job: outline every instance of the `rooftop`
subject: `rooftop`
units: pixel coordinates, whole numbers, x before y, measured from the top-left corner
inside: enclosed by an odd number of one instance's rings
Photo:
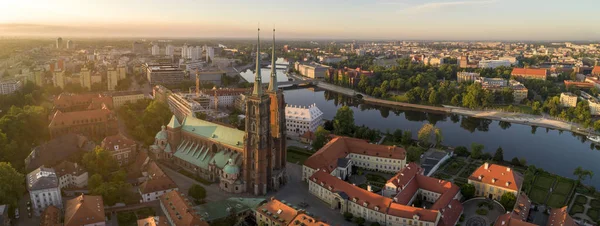
[[[54,169],[48,168],[42,166],[27,174],[27,189],[30,191],[40,190],[45,189],[58,188],[58,178],[56,174]]]
[[[194,211],[189,211],[192,210],[192,206],[188,199],[183,196],[179,191],[173,190],[161,196],[160,199],[161,206],[163,206],[166,211],[166,213],[172,220],[174,225],[181,226],[210,226],[206,221],[202,220],[201,216]]]
[[[477,169],[471,175],[468,179],[474,181],[476,181],[488,184],[507,189],[515,191],[519,191],[519,186],[521,185],[523,180],[523,176],[519,173],[515,171],[508,167],[494,164],[490,164],[486,162]]]
[[[104,204],[101,196],[82,195],[83,194],[75,198],[71,199],[66,202],[65,213],[64,222],[65,220],[65,226],[75,226],[92,224],[96,223],[105,222]]]

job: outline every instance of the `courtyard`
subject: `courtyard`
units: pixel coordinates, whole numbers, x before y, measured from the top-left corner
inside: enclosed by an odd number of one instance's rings
[[[506,213],[505,209],[497,202],[488,199],[482,198],[474,198],[467,201],[463,203],[464,210],[463,214],[464,218],[462,223],[460,223],[461,225],[472,226],[484,226],[493,225],[497,218],[502,215]]]

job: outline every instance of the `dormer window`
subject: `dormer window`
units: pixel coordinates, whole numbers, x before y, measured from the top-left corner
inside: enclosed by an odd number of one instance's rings
[[[357,202],[357,199],[355,198],[352,199],[353,202]]]

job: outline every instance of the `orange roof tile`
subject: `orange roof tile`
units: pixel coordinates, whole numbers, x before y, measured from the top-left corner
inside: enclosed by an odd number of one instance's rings
[[[149,216],[149,217],[142,219],[137,220],[137,225],[140,226],[168,226],[167,220],[166,217],[162,216]]]
[[[306,160],[304,164],[305,165],[313,169],[319,169],[326,170],[329,172],[333,171],[337,166],[337,159],[344,158],[351,153],[386,158],[399,159],[404,160],[406,156],[406,150],[400,147],[371,144],[364,140],[354,138],[338,136],[329,141],[329,142],[318,151]]]
[[[508,167],[494,164],[485,163],[472,173],[468,179],[474,181],[480,182],[515,191],[518,191],[521,184],[523,180],[523,176],[519,173],[515,171]]]
[[[396,203],[391,203],[387,212],[388,215],[396,216],[404,218],[411,219],[416,215],[418,215],[420,220],[422,221],[435,222],[438,216],[439,212],[438,210],[426,209],[409,206]]]
[[[65,226],[72,226],[92,224],[101,222],[105,222],[104,204],[101,196],[82,195],[83,194],[75,198],[71,199],[66,202],[65,215]]]
[[[594,66],[592,70],[592,74],[596,75],[600,75],[600,66]]]
[[[448,205],[440,210],[442,214],[442,218],[440,218],[440,223],[439,221],[438,226],[452,226],[456,225],[464,209],[459,200],[453,199]]]
[[[575,226],[577,225],[574,221],[570,215],[569,217],[567,210],[567,206],[560,208],[555,208],[550,211],[550,214],[547,222],[547,226]]]
[[[134,140],[128,138],[121,134],[117,134],[117,135],[108,136],[104,138],[101,144],[101,146],[105,149],[109,151],[115,151],[115,145],[118,145],[119,150],[120,149],[131,148],[136,144]]]
[[[181,226],[210,226],[206,221],[202,220],[201,216],[194,212],[191,203],[178,191],[174,190],[165,194],[160,197],[160,202],[163,207],[167,210],[167,213],[172,220],[174,225]]]
[[[413,177],[418,174],[421,174],[423,171],[423,169],[415,163],[411,162],[412,163],[409,163],[399,172],[387,181],[387,183],[391,183],[396,186],[396,187],[401,189],[408,184]]]
[[[298,211],[291,207],[283,203],[276,199],[271,199],[270,201],[256,208],[256,211],[267,217],[275,222],[281,222],[281,225],[287,225],[291,223],[298,213]]]
[[[178,188],[173,180],[169,176],[165,174],[155,162],[150,162],[147,170],[149,179],[144,182],[140,185],[139,189],[140,193],[144,194]]]
[[[114,117],[112,111],[106,108],[101,109],[83,111],[67,112],[56,111],[51,120],[49,127],[57,127],[77,125],[84,124],[105,122]]]
[[[331,225],[321,221],[320,221],[310,216],[303,213],[300,213],[287,225],[292,226],[300,225],[309,226],[329,226]]]
[[[62,225],[60,221],[61,221],[60,213],[61,213],[60,209],[59,209],[53,205],[49,205],[51,206],[46,207],[42,213],[40,219],[40,226],[58,226]]]
[[[512,76],[519,76],[530,77],[543,78],[545,79],[547,75],[547,71],[546,69],[526,68],[513,68],[512,72],[511,73]]]
[[[535,226],[535,224],[530,223],[523,221],[519,218],[517,217],[513,217],[511,213],[507,213],[507,214],[502,215],[497,218],[494,224],[494,226]]]
[[[524,192],[520,192],[520,193],[516,201],[516,204],[514,209],[513,210],[513,217],[519,218],[524,221],[526,221],[529,215],[530,210],[531,206],[531,201]]]

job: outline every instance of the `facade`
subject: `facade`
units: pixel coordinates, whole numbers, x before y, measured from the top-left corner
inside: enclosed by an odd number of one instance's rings
[[[347,137],[335,137],[319,150],[304,162],[302,176],[302,180],[306,181],[318,170],[327,172],[343,180],[350,176],[353,166],[370,170],[394,173],[402,169],[406,162],[406,150],[400,147],[371,144],[365,140]]]
[[[479,77],[475,79],[475,83],[479,83],[483,86],[481,87],[493,87],[495,86],[500,87],[504,87],[508,85],[508,81],[502,78],[493,78]]]
[[[59,70],[58,71],[54,71],[52,72],[53,78],[52,77],[53,83],[53,84],[55,87],[59,87],[62,89],[64,89],[66,83],[66,79],[63,71]]]
[[[156,200],[158,200],[160,196],[174,190],[178,190],[178,188],[174,181],[160,169],[160,167],[153,161],[148,164],[147,171],[147,177],[146,181],[139,186],[138,190],[142,199],[140,202],[150,202]]]
[[[334,63],[338,63],[342,61],[346,60],[349,58],[346,56],[335,55],[332,55],[328,56],[320,56],[318,57],[320,62],[326,64]]]
[[[528,90],[524,85],[519,82],[515,80],[510,80],[509,82],[509,86],[513,92],[513,98],[515,103],[519,103],[526,99],[528,95]]]
[[[153,56],[157,56],[160,55],[160,47],[158,45],[154,44],[151,49],[151,53]]]
[[[119,74],[115,67],[109,67],[107,71],[107,76],[108,90],[110,91],[114,91],[118,83],[119,79]]]
[[[6,80],[0,81],[0,95],[12,94],[13,93],[21,89],[22,87],[22,82],[18,80],[10,79],[11,80]]]
[[[119,166],[126,165],[130,164],[136,159],[137,149],[136,150],[137,145],[135,141],[130,139],[126,137],[121,134],[116,135],[108,136],[104,138],[101,145],[104,149],[110,152],[114,160],[118,162]]]
[[[499,200],[504,193],[513,193],[516,197],[523,180],[523,176],[517,172],[508,167],[494,164],[490,164],[486,162],[470,175],[468,179],[468,183],[474,185],[476,191],[475,195],[492,199]]]
[[[307,132],[315,132],[318,126],[323,125],[323,113],[315,104],[307,106],[294,106],[286,105],[285,109],[286,113],[286,121],[287,135],[300,136]]]
[[[69,49],[70,49],[74,48],[73,41],[72,40],[68,40],[67,43],[66,48]]]
[[[319,64],[312,62],[308,63],[302,62],[296,62],[294,66],[297,71],[303,76],[315,79],[324,79],[329,66]]]
[[[562,106],[567,107],[576,107],[578,98],[577,96],[569,92],[565,92],[560,94],[560,102]]]
[[[80,85],[88,90],[91,90],[91,83],[92,85],[91,76],[92,72],[85,66],[81,69],[80,76]]]
[[[491,68],[504,67],[509,67],[513,64],[508,60],[482,60],[478,62],[478,67],[481,68]]]
[[[177,67],[172,65],[156,64],[145,64],[147,78],[151,85],[164,84],[178,84],[184,81],[185,72]]]
[[[591,115],[600,115],[600,102],[598,100],[594,99],[588,99],[589,106]]]
[[[188,116],[196,117],[196,113],[202,112],[206,112],[210,110],[210,98],[206,95],[201,95],[182,93],[174,93],[168,96],[167,102],[170,109],[177,118],[178,119],[182,120]]]
[[[51,138],[55,138],[69,133],[80,134],[92,139],[101,139],[107,136],[117,134],[118,131],[117,118],[113,112],[104,106],[102,109],[82,111],[72,112],[66,112],[64,113],[59,110],[55,112],[55,113],[52,117],[49,127]]]
[[[479,79],[480,75],[479,73],[469,72],[458,72],[457,75],[457,81],[460,82],[470,82],[475,81],[478,77]]]
[[[38,217],[47,206],[53,205],[59,208],[62,208],[62,198],[60,189],[59,184],[59,180],[54,170],[50,168],[46,168],[42,166],[28,174],[26,180],[27,184],[27,188],[30,194],[32,209],[33,213]]]
[[[318,220],[306,214],[305,210],[297,210],[286,203],[277,199],[271,198],[268,202],[258,207],[254,210],[254,214],[256,221],[258,225],[275,226],[291,226],[295,225],[318,226],[329,226],[329,224]]]
[[[86,195],[81,194],[81,195],[75,198],[68,200],[65,205],[64,222],[64,226],[79,226],[83,225],[90,226],[102,226],[106,225],[106,221],[105,217],[104,206],[102,196],[98,196]]]
[[[71,162],[67,161],[64,161],[59,164],[53,167],[54,170],[58,178],[59,183],[59,187],[61,190],[65,188],[83,188],[87,186],[88,182],[88,172],[81,166],[76,163]]]
[[[118,76],[118,80],[121,80],[126,78],[127,76],[127,66],[125,65],[118,65],[117,68]]]
[[[444,59],[439,57],[431,56],[423,56],[422,63],[426,65],[438,66],[442,64],[444,64]]]
[[[546,80],[547,74],[547,70],[545,69],[524,68],[513,68],[512,73],[511,71],[511,76],[517,78],[531,79],[535,79]]]
[[[352,86],[357,86],[361,79],[362,75],[369,77],[373,76],[373,71],[369,71],[363,70],[359,68],[354,69],[345,67],[346,68],[336,70],[332,68],[329,68],[326,73],[327,78],[331,81],[341,81],[348,84]]]
[[[174,46],[170,44],[169,43],[166,47],[165,51],[165,55],[169,56],[173,56],[174,54]]]
[[[286,181],[285,165],[286,161],[284,110],[283,92],[271,83],[267,92],[263,91],[260,70],[260,54],[257,54],[257,73],[252,94],[247,97],[245,113],[246,117],[246,131],[239,130],[188,116],[179,121],[174,115],[167,126],[163,126],[162,130],[155,136],[155,144],[150,147],[152,154],[160,159],[166,159],[194,174],[210,181],[221,181],[222,189],[236,193],[248,192],[257,195],[265,194],[271,190],[278,190]]]
[[[134,91],[126,91],[116,92],[112,93],[112,100],[114,108],[117,109],[127,103],[134,103],[138,101],[138,100],[145,99],[145,94],[141,91],[138,90]]]
[[[212,109],[225,108],[234,107],[235,101],[239,96],[241,94],[249,94],[251,90],[246,88],[227,88],[223,89],[215,89],[201,90],[200,94],[208,97],[210,101],[209,106]]]
[[[159,197],[160,206],[167,220],[168,226],[210,226],[207,222],[203,220],[200,214],[194,211],[190,211],[193,207],[189,200],[182,194],[178,191],[171,191]]]

